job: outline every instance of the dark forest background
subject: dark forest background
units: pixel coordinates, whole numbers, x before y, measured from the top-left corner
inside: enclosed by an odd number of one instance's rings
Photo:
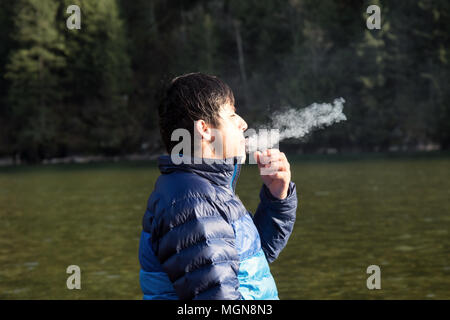
[[[45,159],[75,155],[97,155],[154,154],[162,150],[157,121],[157,105],[160,88],[173,77],[184,73],[198,71],[217,75],[230,85],[236,95],[238,111],[253,128],[265,121],[272,112],[285,106],[305,107],[314,102],[332,102],[334,98],[344,97],[346,101],[344,112],[349,120],[317,132],[303,142],[287,141],[284,148],[293,152],[321,152],[332,149],[336,152],[369,152],[378,151],[448,149],[450,145],[450,2],[445,0],[389,1],[323,0],[208,0],[171,1],[163,0],[0,0],[0,157],[10,157],[18,161],[37,162]],[[81,30],[68,30],[66,7],[75,3],[81,7]],[[367,7],[372,4],[381,6],[381,30],[367,30]]]

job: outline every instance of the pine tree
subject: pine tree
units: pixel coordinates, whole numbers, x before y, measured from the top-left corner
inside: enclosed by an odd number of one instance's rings
[[[129,139],[133,134],[133,122],[130,116],[131,110],[127,110],[130,78],[130,62],[128,54],[124,23],[119,14],[119,9],[116,1],[110,0],[84,1],[74,1],[70,0],[65,2],[66,7],[72,4],[78,5],[81,10],[81,29],[66,30],[64,33],[66,40],[68,51],[67,59],[68,63],[65,86],[70,88],[70,97],[66,100],[68,115],[66,122],[69,129],[66,133],[64,139],[71,145],[74,152],[82,151],[91,152],[118,153],[127,145]]]
[[[0,9],[0,87],[0,155],[2,155],[10,153],[10,145],[8,139],[8,132],[12,131],[9,129],[11,122],[9,111],[7,107],[8,81],[4,78],[5,67],[8,62],[8,56],[14,46],[14,41],[12,38],[14,23],[13,24],[14,0],[3,0]]]
[[[56,19],[58,4],[56,0],[20,0],[16,5],[14,21],[15,27],[14,38],[18,47],[11,52],[9,61],[6,67],[6,77],[9,81],[9,111],[13,125],[10,129],[10,136],[13,152],[20,153],[22,157],[32,161],[45,157],[51,150],[45,147],[55,146],[58,133],[58,122],[55,109],[62,98],[62,92],[60,86],[60,72],[66,66],[64,42],[56,26]]]

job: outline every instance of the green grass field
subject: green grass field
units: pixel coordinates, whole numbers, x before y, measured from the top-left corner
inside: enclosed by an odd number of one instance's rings
[[[290,162],[299,197],[299,206],[295,229],[286,248],[271,266],[282,299],[450,299],[450,157],[397,158],[337,158],[330,161],[299,158]],[[110,164],[72,165],[5,168],[0,168],[0,299],[140,299],[138,249],[142,218],[148,197],[159,174],[155,163],[117,163]],[[255,212],[261,183],[256,166],[245,165],[239,180],[237,193],[249,211]],[[66,267],[73,264],[81,267],[81,290],[67,290],[66,285]],[[381,290],[368,290],[366,286],[366,267],[374,264],[381,267]]]

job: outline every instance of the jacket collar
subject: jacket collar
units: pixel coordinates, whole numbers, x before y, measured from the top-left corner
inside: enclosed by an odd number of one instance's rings
[[[191,157],[187,158],[180,154],[178,159],[182,163],[178,164],[173,162],[170,155],[163,155],[158,158],[158,165],[160,172],[164,174],[179,171],[192,172],[211,181],[212,183],[226,187],[234,191],[236,186],[237,180],[240,173],[241,165],[241,157],[235,157],[223,159],[204,159]]]

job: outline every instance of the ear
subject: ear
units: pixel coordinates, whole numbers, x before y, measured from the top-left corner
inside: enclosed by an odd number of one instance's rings
[[[194,130],[196,130],[197,134],[203,138],[201,139],[207,140],[205,141],[211,142],[212,140],[212,131],[209,125],[203,120],[198,120],[194,122]]]

